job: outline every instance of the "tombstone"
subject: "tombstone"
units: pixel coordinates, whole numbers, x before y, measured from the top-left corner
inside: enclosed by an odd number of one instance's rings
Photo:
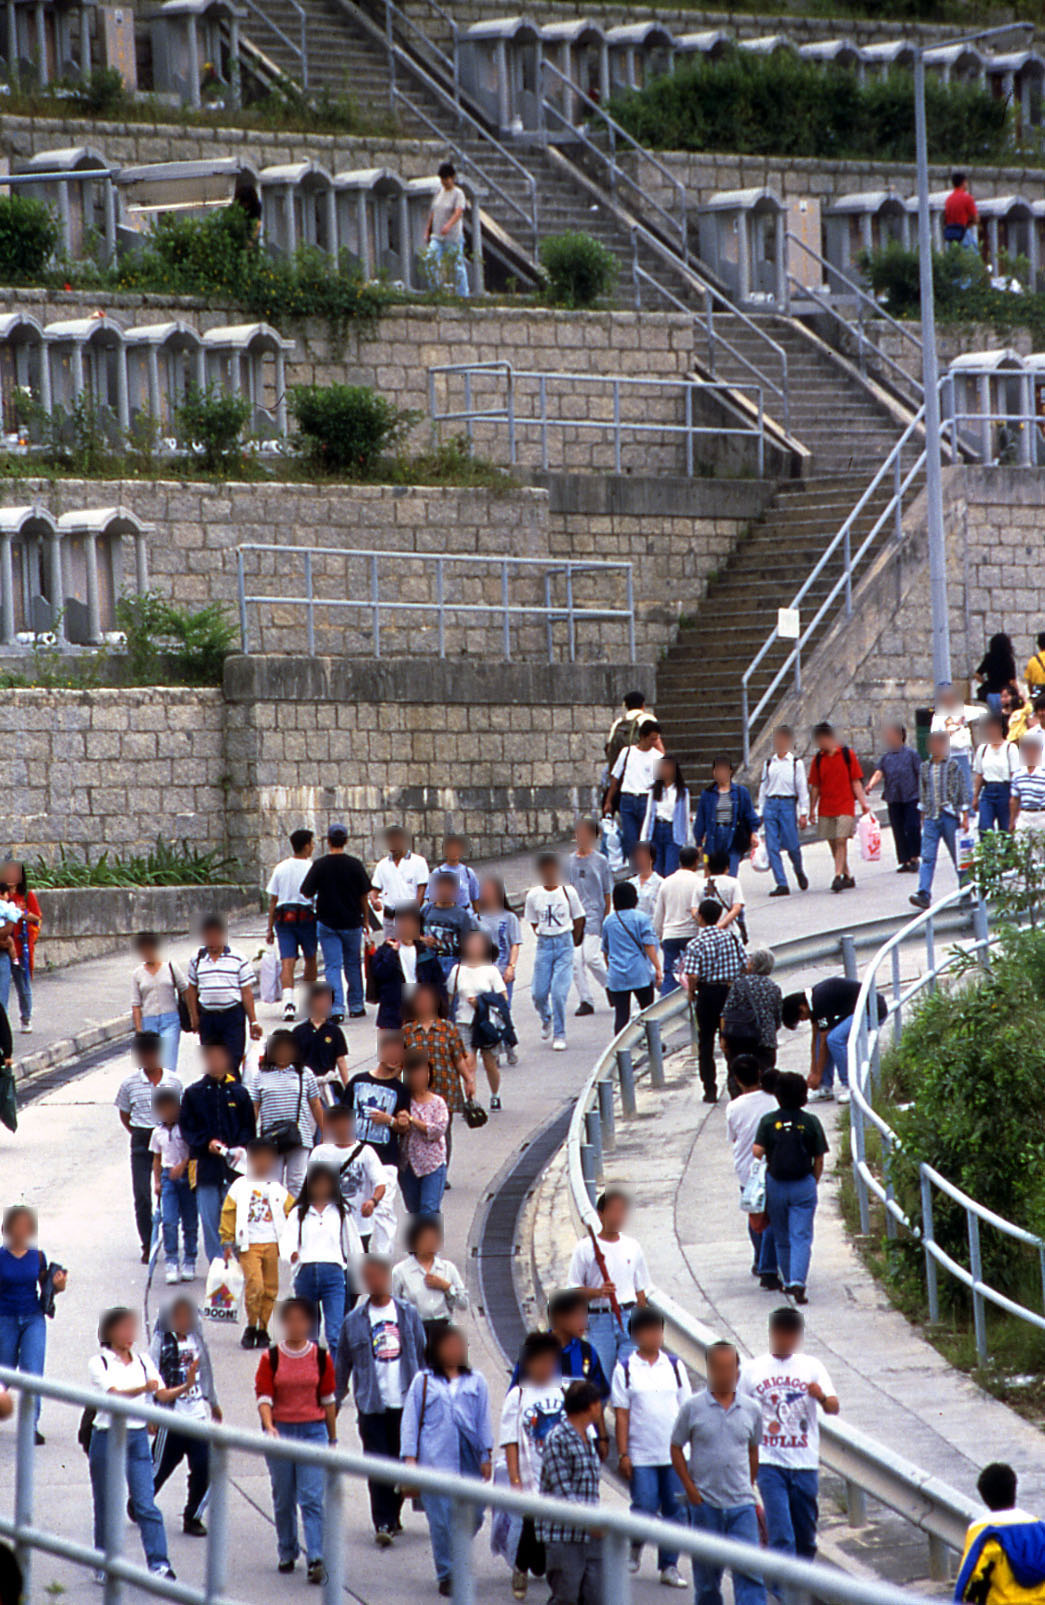
[[[285,355],[294,349],[294,342],[283,338],[270,325],[259,323],[212,328],[203,335],[203,342],[208,382],[217,384],[232,393],[246,396],[252,406],[247,428],[252,435],[265,439],[285,438],[287,434]]]
[[[236,107],[240,104],[240,25],[247,11],[229,0],[166,0],[151,19],[154,90],[177,95],[183,104],[196,108],[204,104],[219,102]]]
[[[1026,392],[1029,415],[1027,431],[1028,437],[1028,456],[1032,466],[1039,467],[1045,464],[1045,353],[1032,353],[1023,359],[1027,382]]]
[[[799,58],[827,67],[851,71],[855,72],[860,81],[864,77],[864,62],[859,47],[850,40],[838,38],[811,42],[798,46]]]
[[[191,387],[205,388],[207,380],[203,343],[196,329],[180,321],[130,328],[125,335],[129,413],[132,425],[138,418],[150,418],[159,429],[171,436],[174,432],[174,413]]]
[[[1045,60],[1032,50],[987,57],[985,67],[988,85],[994,95],[1012,104],[1015,109],[1016,140],[1026,139],[1032,129],[1040,129],[1042,125],[1043,87],[1045,83]]]
[[[21,634],[42,634],[60,629],[62,591],[58,533],[55,519],[47,509],[35,504],[0,509],[0,647],[11,648]]]
[[[946,419],[957,419],[958,437],[987,463],[1004,461],[1028,464],[1032,459],[1031,432],[1028,425],[1031,412],[1028,374],[1023,359],[1011,348],[964,353],[951,361],[943,394],[943,411]]]
[[[736,41],[728,34],[721,30],[712,29],[674,36],[674,52],[676,59],[696,56],[711,61],[718,61],[728,52],[736,47]]]
[[[1034,289],[1039,265],[1039,248],[1038,231],[1031,204],[1019,196],[1007,195],[976,202],[981,224],[981,235],[986,237],[990,269],[993,276],[1002,276],[1001,256],[1003,252],[1012,258],[1023,255],[1030,264],[1029,288]]]
[[[500,134],[514,135],[537,131],[542,127],[541,106],[541,39],[537,28],[524,17],[509,17],[476,23],[465,30],[459,40],[459,58],[462,89],[478,104],[486,118]]]
[[[100,426],[109,434],[127,430],[129,424],[126,359],[123,328],[105,314],[92,317],[59,321],[45,326],[43,333],[47,344],[52,408],[62,407],[68,415],[81,395],[86,395],[90,411]]]
[[[382,275],[405,284],[410,282],[410,244],[406,185],[397,174],[384,167],[339,172],[333,179],[336,203],[338,250],[347,250],[359,264],[364,277],[369,279]]]
[[[944,210],[947,198],[951,191],[947,189],[930,192],[929,196],[930,228],[933,250],[942,251],[947,247],[943,235],[943,226]],[[904,204],[909,216],[909,237],[913,248],[917,249],[918,237],[918,200],[916,195],[907,199]]]
[[[310,160],[263,168],[259,175],[262,215],[262,240],[274,255],[293,256],[300,246],[313,247],[333,257],[337,255],[336,197],[331,176],[324,168]]]
[[[6,77],[44,86],[63,78],[76,80],[89,77],[92,67],[92,31],[96,9],[95,0],[6,0]]]
[[[768,58],[784,55],[798,56],[797,48],[789,35],[775,34],[736,39],[737,48],[748,53]]]
[[[907,39],[896,39],[863,46],[859,49],[866,76],[884,77],[894,70],[913,70],[916,52],[914,47]]]
[[[671,73],[674,55],[674,43],[671,32],[656,22],[639,22],[612,27],[605,33],[611,94],[615,96],[641,89],[653,79]]]
[[[425,290],[431,288],[423,266],[425,247],[425,228],[432,204],[440,186],[438,176],[414,178],[406,183],[409,248],[408,257],[411,288]],[[457,182],[466,198],[466,208],[463,220],[469,284],[471,295],[482,294],[484,289],[483,249],[481,214],[475,191],[470,183],[459,178]]]
[[[581,99],[582,95],[599,105],[605,105],[610,95],[607,47],[604,33],[597,24],[585,18],[547,24],[539,30],[543,58],[554,70],[544,73],[544,101],[553,111],[553,131],[564,124],[571,128],[584,123],[591,115],[591,108]]]
[[[127,576],[131,566],[126,557],[125,545],[133,546],[134,591],[139,595],[148,588],[146,537],[153,530],[126,507],[120,506],[69,512],[60,516],[57,522],[60,547],[62,587],[66,638],[74,645],[102,645],[106,634],[116,629],[116,601],[128,589]]]
[[[102,66],[119,71],[125,90],[134,95],[138,90],[137,59],[134,10],[128,5],[101,4],[98,8],[100,26],[99,39],[99,50]]]
[[[962,83],[982,86],[985,80],[985,57],[973,44],[956,43],[926,49],[922,55],[926,71],[936,73],[944,84]]]
[[[260,220],[261,208],[259,176],[256,168],[239,157],[156,163],[122,168],[114,180],[118,203],[117,239],[121,250],[139,245],[142,237],[166,214],[198,219],[210,216],[222,208],[239,205],[252,220]]]
[[[100,152],[86,145],[43,151],[12,163],[12,173],[40,175],[32,182],[12,186],[12,192],[39,199],[57,214],[62,252],[75,260],[94,253],[105,264],[113,259],[116,245],[116,201],[108,162]]]
[[[699,211],[700,256],[740,302],[783,303],[787,300],[784,240],[786,228],[786,208],[779,198],[766,189],[755,188],[712,194]]]
[[[861,281],[865,278],[858,262],[862,252],[876,253],[892,243],[909,246],[912,227],[916,234],[916,220],[912,220],[903,199],[891,191],[874,191],[840,197],[827,211],[825,219],[825,255],[830,265],[851,280]],[[834,293],[846,294],[847,287],[842,279],[828,273],[829,286]]]
[[[0,402],[4,432],[11,435],[18,425],[15,391],[29,391],[48,414],[51,410],[50,372],[47,346],[43,329],[36,319],[28,313],[18,312],[0,316]]]

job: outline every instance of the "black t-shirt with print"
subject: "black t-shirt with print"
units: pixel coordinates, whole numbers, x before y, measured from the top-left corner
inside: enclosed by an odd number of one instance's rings
[[[386,1125],[374,1123],[369,1117],[368,1111],[376,1109],[393,1117],[410,1108],[410,1098],[402,1079],[380,1079],[368,1071],[352,1078],[342,1094],[342,1101],[349,1104],[355,1114],[355,1139],[367,1142],[374,1148],[383,1164],[399,1166],[399,1135]]]

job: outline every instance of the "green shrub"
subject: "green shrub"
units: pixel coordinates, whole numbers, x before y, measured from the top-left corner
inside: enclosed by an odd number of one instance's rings
[[[540,257],[548,278],[549,296],[553,303],[571,308],[588,307],[612,291],[618,271],[617,259],[600,241],[580,231],[570,231],[545,238],[540,244]]]
[[[234,473],[242,463],[241,435],[251,415],[251,404],[246,397],[209,385],[204,389],[192,384],[188,389],[184,399],[174,410],[174,421],[177,440],[187,452],[193,454],[198,451],[203,467],[211,472]]]
[[[98,886],[217,885],[235,884],[242,875],[241,867],[233,860],[216,851],[203,851],[190,847],[187,841],[169,842],[157,837],[156,846],[149,853],[134,855],[111,855],[105,850],[93,861],[88,853],[83,859],[74,857],[61,848],[57,862],[50,862],[40,857],[27,866],[31,883],[35,888],[58,889]]]
[[[6,284],[39,281],[46,265],[58,246],[59,230],[57,221],[47,206],[40,201],[24,195],[0,196],[0,282]]]
[[[416,420],[416,414],[401,411],[391,402],[368,387],[335,384],[327,386],[296,386],[289,393],[289,405],[300,429],[299,446],[310,466],[321,472],[346,474],[356,478],[364,478],[372,474],[382,456],[396,447]]]
[[[122,75],[117,67],[95,66],[86,78],[73,81],[66,85],[66,94],[77,110],[89,116],[109,117],[126,109],[131,99],[127,94]]]
[[[119,598],[116,608],[116,622],[127,638],[127,655],[130,678],[134,684],[152,684],[171,679],[190,684],[217,684],[221,682],[224,661],[235,641],[236,629],[222,604],[211,603],[196,611],[188,611],[177,607],[152,591]]]

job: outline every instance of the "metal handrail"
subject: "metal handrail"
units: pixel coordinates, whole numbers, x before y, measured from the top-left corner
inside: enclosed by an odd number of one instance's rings
[[[793,232],[787,231],[784,237],[787,243],[795,245],[814,261],[832,278],[840,280],[845,286],[848,293],[856,297],[862,305],[869,307],[876,319],[883,321],[916,347],[918,353],[922,352],[922,341],[909,327],[894,317],[872,296],[842,270],[830,262]],[[804,291],[810,288],[795,279],[796,287]]]
[[[861,373],[866,373],[865,347],[869,347],[877,359],[888,367],[897,377],[902,385],[908,387],[913,401],[919,405],[925,396],[921,382],[908,372],[898,360],[882,349],[867,337],[862,317],[855,322],[846,317],[832,302],[829,296],[818,290],[804,284],[788,271],[788,284],[813,302],[820,311],[833,318],[857,343],[857,360]]]
[[[456,20],[435,0],[425,0],[427,4],[449,28],[452,42],[452,53],[449,57],[413,19],[392,0],[384,0],[386,46],[390,54],[396,47],[394,18],[404,31],[409,31],[432,54],[447,73],[453,87],[452,99],[456,107],[460,108],[460,84],[458,43],[459,29]]]
[[[257,16],[291,53],[299,58],[301,65],[301,88],[306,91],[309,87],[307,40],[307,14],[299,0],[288,0],[298,18],[300,34],[299,44],[295,44],[282,29],[255,0],[245,0],[246,7]]]
[[[548,661],[555,662],[553,626],[565,622],[568,630],[568,660],[576,662],[576,628],[584,623],[626,621],[631,663],[636,656],[633,564],[622,561],[544,559],[445,552],[438,553],[256,543],[243,543],[237,547],[237,590],[242,652],[250,653],[249,608],[260,604],[305,607],[308,656],[315,656],[315,611],[344,608],[370,612],[374,658],[380,658],[383,613],[435,613],[438,635],[438,657],[446,657],[445,627],[447,614],[501,618],[503,660],[512,661],[511,624],[529,618],[545,620]],[[247,592],[245,557],[246,553],[272,553],[304,559],[305,596]],[[318,598],[314,592],[313,557],[367,560],[370,578],[368,597]],[[446,600],[444,585],[446,564],[500,570],[502,596],[498,603],[465,603]],[[434,602],[406,601],[381,597],[380,564],[390,559],[400,571],[404,562],[415,562],[434,570],[436,597]],[[593,607],[576,602],[573,583],[576,575],[620,573],[625,579],[626,605],[622,608]],[[545,605],[510,602],[510,573],[517,570],[540,570],[545,580]],[[566,580],[566,603],[551,603],[551,580],[560,575]]]

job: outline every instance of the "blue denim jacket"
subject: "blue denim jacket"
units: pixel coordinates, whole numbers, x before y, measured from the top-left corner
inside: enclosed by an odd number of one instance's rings
[[[380,1391],[372,1346],[368,1299],[363,1299],[346,1317],[339,1336],[335,1361],[336,1397],[339,1407],[345,1397],[351,1380],[357,1409],[363,1415],[382,1413],[386,1408]],[[406,1391],[424,1363],[425,1335],[421,1320],[414,1306],[394,1299],[401,1344],[400,1381],[402,1389]]]

